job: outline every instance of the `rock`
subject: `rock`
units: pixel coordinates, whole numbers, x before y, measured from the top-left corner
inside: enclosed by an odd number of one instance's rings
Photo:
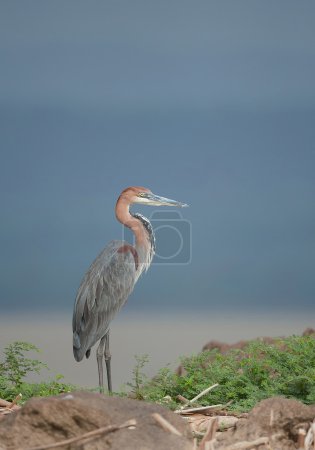
[[[308,327],[310,328],[306,328],[303,333],[302,336],[314,336],[315,338],[315,329]]]
[[[221,354],[225,354],[229,352],[230,350],[235,349],[242,350],[251,342],[253,342],[253,340],[242,340],[232,344],[228,344],[223,342],[212,340],[203,346],[202,351],[208,350],[212,350],[217,349]],[[264,337],[261,337],[254,339],[254,341],[258,341],[271,345],[275,343],[277,339],[282,339],[280,338]]]
[[[118,450],[124,449],[145,450],[160,450],[171,449],[191,450],[192,444],[189,428],[180,417],[159,405],[142,402],[136,400],[114,397],[109,397],[99,394],[84,392],[76,392],[69,394],[63,394],[55,397],[31,399],[18,411],[7,416],[0,422],[0,447],[25,448],[47,445],[78,436],[101,427],[112,425],[119,425],[130,419],[136,419],[138,425],[133,429],[123,429],[76,444],[60,447],[60,449],[101,450],[105,449]],[[158,413],[184,435],[178,436],[163,429],[152,416],[153,413]]]
[[[259,438],[268,437],[270,440],[270,445],[273,450],[295,450],[298,437],[298,432],[299,428],[308,429],[315,416],[315,405],[307,406],[298,401],[279,397],[274,397],[259,402],[252,410],[249,414],[247,419],[241,419],[237,422],[234,430],[219,434],[217,432],[218,449],[224,449],[230,445],[244,441],[253,441]],[[267,449],[271,448],[265,445],[255,447],[260,450]]]

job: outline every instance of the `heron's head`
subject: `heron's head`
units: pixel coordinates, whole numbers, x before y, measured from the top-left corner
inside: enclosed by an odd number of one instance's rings
[[[165,206],[182,207],[186,207],[189,205],[174,200],[156,195],[152,193],[149,189],[142,187],[129,187],[122,192],[120,197],[125,198],[129,204],[141,204],[151,206]]]

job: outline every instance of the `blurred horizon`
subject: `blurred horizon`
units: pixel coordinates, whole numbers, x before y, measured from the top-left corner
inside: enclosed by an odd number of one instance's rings
[[[158,255],[169,255],[168,264],[153,263],[148,273],[140,278],[126,306],[127,312],[168,313],[190,312],[194,314],[213,311],[270,312],[276,311],[309,313],[315,298],[314,270],[315,264],[315,26],[315,4],[280,0],[274,3],[224,1],[219,3],[202,1],[197,5],[187,1],[159,2],[85,2],[76,0],[48,2],[31,0],[27,3],[11,0],[0,5],[0,106],[1,198],[0,249],[1,313],[50,312],[71,311],[80,280],[93,260],[111,239],[133,238],[123,231],[114,214],[115,202],[121,191],[129,185],[143,185],[157,194],[188,203],[190,207],[180,211],[181,217],[175,226],[166,217],[166,233],[155,224]],[[176,252],[178,232],[185,248],[175,261],[168,252]],[[150,218],[158,210],[139,206],[132,208]]]

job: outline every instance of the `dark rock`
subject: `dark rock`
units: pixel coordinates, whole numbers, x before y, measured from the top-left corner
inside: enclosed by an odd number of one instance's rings
[[[308,327],[310,328],[306,328],[303,333],[302,336],[315,336],[315,329]]]

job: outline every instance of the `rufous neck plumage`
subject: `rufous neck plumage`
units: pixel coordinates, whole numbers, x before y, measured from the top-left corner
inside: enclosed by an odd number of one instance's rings
[[[147,233],[141,221],[131,215],[129,211],[130,206],[130,202],[126,197],[120,196],[117,201],[115,211],[117,220],[125,226],[131,229],[135,235],[136,243],[136,248],[143,248],[147,250],[149,243]]]

